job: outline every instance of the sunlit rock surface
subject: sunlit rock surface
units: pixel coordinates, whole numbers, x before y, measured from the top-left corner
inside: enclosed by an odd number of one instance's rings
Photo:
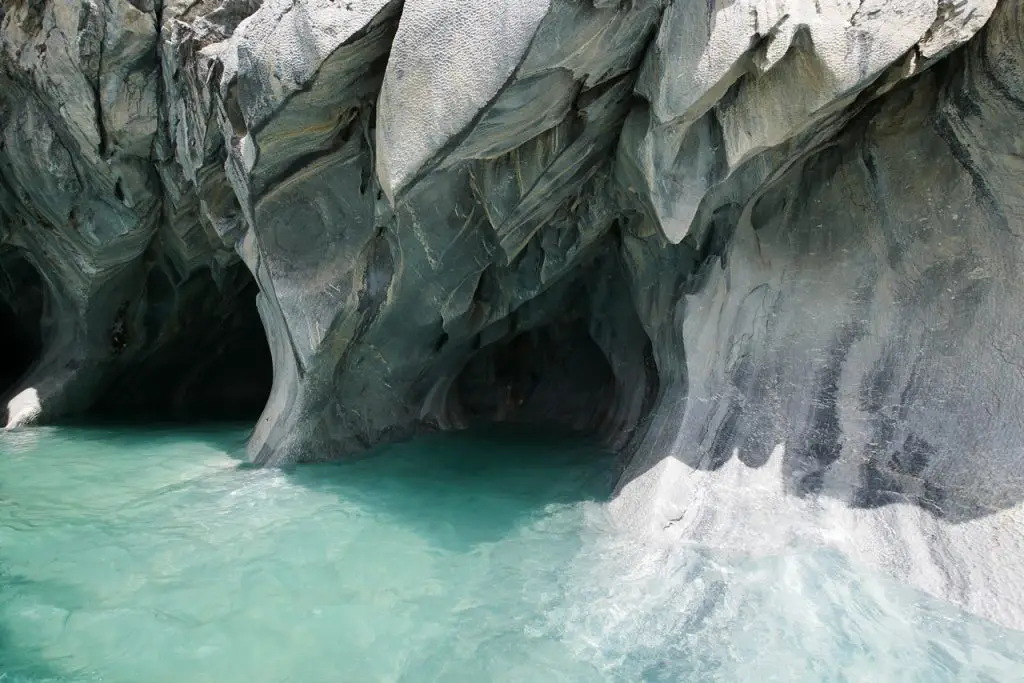
[[[341,457],[422,429],[455,429],[476,421],[550,422],[597,434],[630,457],[612,510],[638,532],[755,550],[806,539],[830,543],[987,616],[1024,628],[1024,541],[1019,510],[1024,488],[1024,332],[1019,321],[1024,230],[1024,10],[1013,0],[690,0],[519,0],[508,3],[375,0],[49,0],[7,2],[0,14],[0,393],[8,428],[87,412],[212,415],[265,405],[249,445],[251,459],[268,465]]]
[[[837,543],[939,593],[1009,621],[1019,620],[1024,588],[1019,568],[1024,551],[1024,485],[1021,398],[1024,393],[1024,323],[1010,312],[1024,297],[1019,273],[1024,266],[1024,140],[1022,129],[1020,14],[1007,4],[977,44],[868,107],[838,135],[796,163],[737,210],[732,239],[721,255],[709,253],[699,271],[699,284],[679,293],[675,311],[652,310],[650,317],[679,331],[686,354],[687,381],[664,387],[614,504],[639,524],[656,524],[672,533],[742,548],[778,548],[800,535]],[[666,347],[657,357],[671,364],[673,355]]]

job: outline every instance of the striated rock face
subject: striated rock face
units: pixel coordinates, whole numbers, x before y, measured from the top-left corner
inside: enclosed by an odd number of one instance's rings
[[[10,0],[0,14],[0,393],[8,428],[91,411],[206,415],[263,406],[249,449],[255,463],[274,464],[340,457],[422,429],[455,429],[477,421],[551,422],[596,434],[630,457],[612,508],[633,530],[747,549],[824,541],[1004,623],[1024,627],[1024,329],[1016,312],[1024,296],[1024,8],[1015,0],[517,0],[513,2],[414,0]]]
[[[245,321],[234,291],[247,284],[229,271],[238,257],[200,217],[200,199],[166,150],[167,144],[159,22],[154,7],[143,2],[6,3],[0,36],[0,256],[7,282],[0,288],[17,328],[32,329],[39,349],[35,362],[8,364],[6,374],[15,378],[5,402],[9,426],[81,412],[103,397],[104,388],[128,375],[140,379],[154,358],[165,364],[177,356],[194,366],[218,363],[218,341],[205,346],[201,357],[191,345],[203,335],[214,341]],[[137,383],[138,394],[170,402],[187,390],[187,379],[170,375],[158,387]]]
[[[742,548],[779,548],[800,539],[829,542],[881,564],[894,573],[991,616],[1019,625],[1024,588],[1020,573],[1024,542],[1024,447],[1020,401],[1024,393],[1024,323],[1010,311],[1024,296],[1019,274],[1024,267],[1024,111],[1020,8],[1003,5],[977,43],[863,109],[842,131],[784,169],[730,214],[731,240],[723,251],[708,250],[693,286],[678,292],[672,312],[661,309],[659,324],[670,326],[686,354],[686,380],[663,388],[614,503],[619,513],[641,524],[658,524],[671,535]],[[648,269],[662,253],[647,249],[632,267]],[[671,362],[668,347],[658,356]]]

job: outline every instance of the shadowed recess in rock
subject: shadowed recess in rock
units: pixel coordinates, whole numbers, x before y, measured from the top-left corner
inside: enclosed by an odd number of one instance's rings
[[[0,400],[4,397],[18,380],[28,371],[34,362],[38,360],[42,350],[41,325],[44,303],[44,286],[38,271],[22,256],[14,250],[0,251]]]
[[[470,423],[503,422],[593,430],[600,422],[614,395],[614,378],[606,358],[590,336],[585,321],[577,318],[550,324],[513,335],[481,349],[467,362],[455,383],[456,397]]]
[[[109,418],[144,418],[148,420],[217,420],[254,419],[266,403],[272,380],[272,366],[270,352],[256,306],[257,286],[243,265],[237,264],[215,279],[208,269],[201,270],[184,284],[174,287],[160,268],[154,267],[146,279],[146,309],[133,328],[154,344],[143,359],[122,370],[89,411],[89,416]]]

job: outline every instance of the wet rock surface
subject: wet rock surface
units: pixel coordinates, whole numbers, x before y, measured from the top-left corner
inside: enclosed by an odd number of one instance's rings
[[[630,457],[612,510],[637,530],[753,547],[839,529],[829,542],[1000,621],[1024,626],[1024,541],[1019,510],[1024,488],[1024,331],[1018,321],[1024,218],[1024,9],[1009,0],[787,0],[439,2],[435,0],[115,0],[12,2],[0,14],[0,396],[8,428],[97,411],[122,415],[131,407],[183,415],[216,414],[218,407],[263,406],[248,449],[254,462],[271,465],[342,457],[424,429],[454,429],[482,419],[550,421],[597,434]]]

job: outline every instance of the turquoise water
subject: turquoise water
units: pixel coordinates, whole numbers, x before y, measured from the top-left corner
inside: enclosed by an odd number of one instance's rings
[[[609,455],[579,442],[553,438],[516,439],[505,433],[444,435],[386,448],[375,457],[338,465],[298,467],[290,471],[250,469],[241,464],[245,429],[149,430],[47,428],[0,435],[0,681],[210,682],[643,681],[922,681],[1024,681],[1024,638],[853,569],[823,550],[760,559],[716,557],[708,548],[647,548],[615,531],[601,505],[611,490],[614,462]]]

